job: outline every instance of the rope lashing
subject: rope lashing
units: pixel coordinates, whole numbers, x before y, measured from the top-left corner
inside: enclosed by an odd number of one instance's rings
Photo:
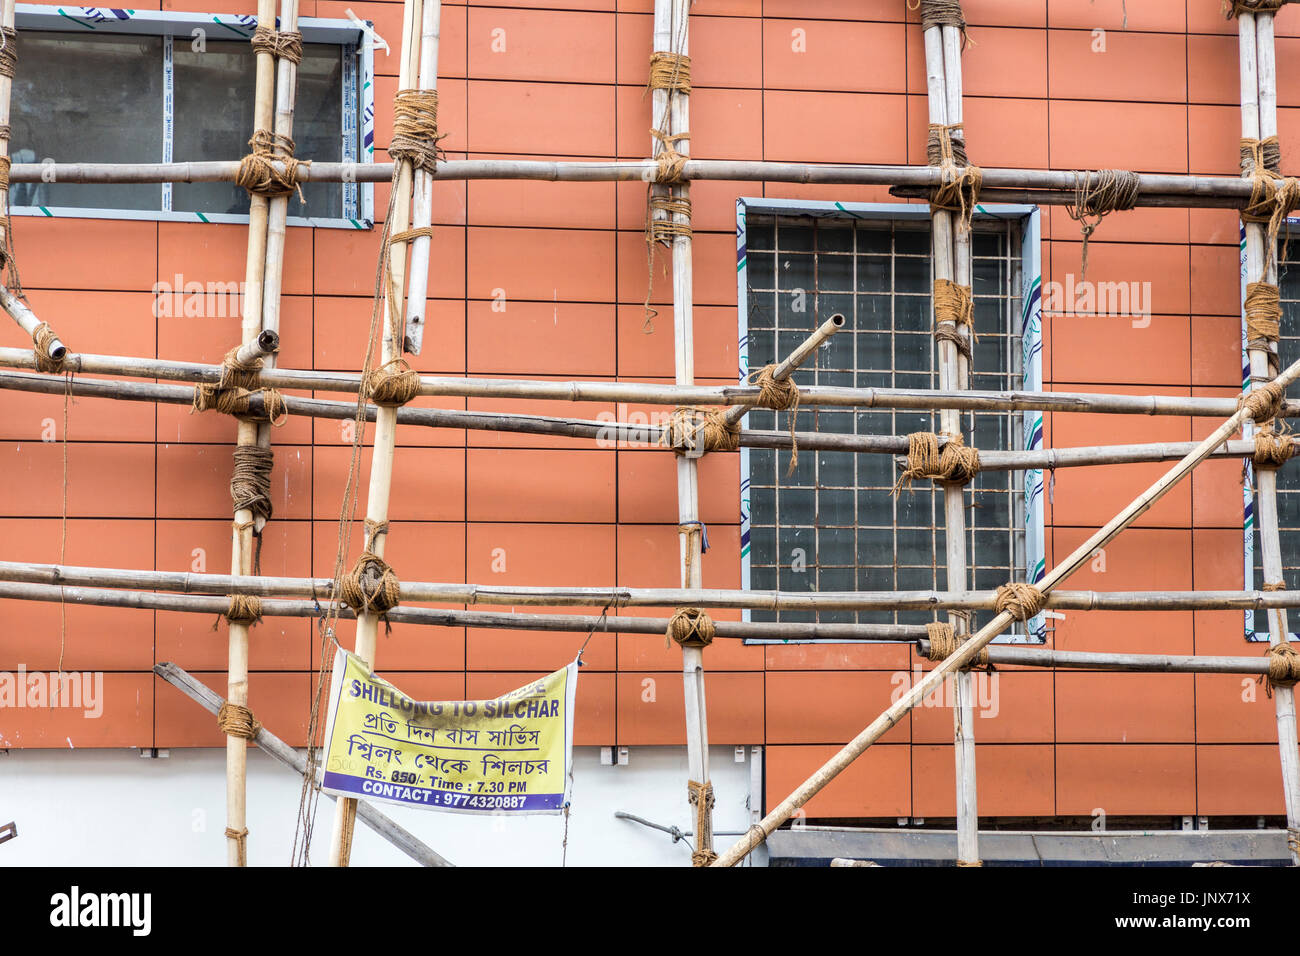
[[[218,726],[222,733],[228,736],[237,737],[252,741],[263,727],[248,707],[227,701],[220,706],[217,717]]]
[[[18,54],[16,29],[11,27],[0,27],[0,76],[12,79],[16,74]]]
[[[271,499],[271,478],[274,462],[274,454],[271,448],[253,444],[235,446],[233,453],[234,465],[229,485],[234,511],[247,510],[266,521],[271,518],[273,510]]]
[[[1284,640],[1270,646],[1267,651],[1268,667],[1266,678],[1266,692],[1268,697],[1272,697],[1274,689],[1278,687],[1290,688],[1300,681],[1300,654],[1290,642]]]
[[[705,647],[712,643],[716,633],[715,625],[707,612],[700,608],[677,608],[666,625],[666,637],[683,647]]]
[[[1238,399],[1238,408],[1247,409],[1256,422],[1262,424],[1275,418],[1282,412],[1285,394],[1285,388],[1274,381],[1260,384]]]
[[[400,583],[394,571],[383,559],[372,551],[367,550],[360,555],[349,574],[343,577],[341,584],[341,598],[344,603],[358,613],[369,612],[382,616],[400,603]]]
[[[310,161],[300,161],[293,156],[295,145],[292,137],[258,128],[248,142],[252,153],[242,158],[234,183],[250,193],[270,198],[285,196],[297,191],[301,202],[305,203],[300,183],[300,170],[302,166],[310,166]],[[283,169],[277,169],[276,163],[282,164]]]
[[[648,80],[646,90],[661,89],[674,91],[689,95],[692,91],[691,82],[691,60],[689,56],[665,51],[655,51],[650,55]]]
[[[971,288],[946,279],[938,279],[933,282],[934,335],[937,341],[950,341],[957,348],[958,352],[969,360],[972,356],[972,344],[976,339],[973,322],[974,305]],[[970,330],[969,336],[961,334],[961,325]]]
[[[1292,0],[1223,0],[1222,10],[1226,19],[1232,19],[1243,13],[1275,13]]]
[[[932,432],[917,432],[909,435],[909,448],[906,465],[891,493],[897,495],[905,486],[910,490],[914,479],[930,479],[946,483],[964,484],[973,479],[980,469],[978,449],[967,447],[962,436],[943,433],[947,440],[941,449],[939,442],[940,435]]]
[[[678,406],[671,414],[661,433],[659,443],[662,447],[670,447],[679,455],[687,455],[693,452],[724,451],[736,451],[739,447],[739,425],[728,424],[725,409],[711,409],[692,406]]]
[[[1296,436],[1291,433],[1284,420],[1276,419],[1272,423],[1265,424],[1254,436],[1255,446],[1253,461],[1257,468],[1279,467],[1291,459],[1300,449],[1297,445]]]
[[[692,211],[691,202],[688,197],[676,197],[666,194],[652,194],[649,199],[649,212],[646,225],[646,239],[649,244],[660,242],[668,244],[677,237],[688,237],[693,235],[691,220]],[[662,217],[654,217],[656,212],[665,213]],[[653,258],[653,248],[648,253]]]
[[[658,167],[657,174],[654,181],[658,183],[675,185],[683,182],[682,172],[689,157],[679,152],[675,145],[678,141],[691,139],[691,134],[687,132],[671,134],[651,128],[650,133],[660,144],[655,157]]]
[[[416,398],[420,391],[420,377],[418,372],[410,367],[406,360],[399,357],[391,360],[383,365],[366,373],[364,384],[365,395],[376,405],[393,407],[405,405]]]
[[[952,26],[960,30],[962,36],[963,46],[969,41],[974,46],[974,41],[968,39],[967,26],[959,0],[908,0],[908,9],[915,11],[919,6],[922,29],[927,30],[935,27]]]
[[[1278,339],[1282,312],[1280,302],[1280,291],[1278,286],[1264,281],[1248,283],[1244,306],[1248,346],[1266,348]]]
[[[33,340],[37,371],[45,373],[61,372],[66,358],[55,359],[51,354],[50,350],[57,336],[47,322],[42,322],[33,330]]]
[[[998,613],[1009,612],[1015,619],[1025,622],[1039,614],[1045,606],[1046,594],[1036,586],[1022,582],[1011,582],[998,587],[995,597],[995,609]]]
[[[1247,137],[1240,138],[1240,146],[1241,168],[1244,175],[1253,176],[1259,171],[1280,175],[1281,156],[1280,151],[1280,142],[1278,136],[1274,135],[1261,140]]]
[[[968,231],[982,184],[982,169],[968,163],[964,142],[953,137],[954,132],[962,129],[962,123],[952,124],[930,124],[928,128],[927,157],[929,165],[939,167],[941,171],[941,183],[933,190],[930,201],[931,211],[944,210],[958,215],[958,230]]]
[[[439,142],[449,134],[439,134],[437,126],[438,93],[433,90],[404,89],[397,92],[394,101],[394,120],[388,153],[395,163],[405,161],[410,162],[415,169],[421,169],[431,173],[435,172],[440,152]]]
[[[261,599],[258,595],[242,594],[229,594],[229,606],[225,616],[228,622],[245,624],[251,627],[261,622],[262,618],[262,604]]]
[[[247,839],[249,832],[248,828],[236,829],[225,827],[225,834],[226,838],[235,840],[237,844],[237,866],[242,867],[247,867]]]
[[[1067,215],[1079,223],[1083,241],[1082,248],[1081,278],[1086,278],[1087,272],[1089,240],[1106,215],[1112,212],[1133,209],[1139,196],[1140,178],[1136,173],[1127,170],[1103,169],[1094,172],[1074,171],[1075,195],[1073,204],[1066,204]]]
[[[1280,147],[1276,135],[1260,140],[1245,137],[1240,140],[1241,165],[1244,176],[1251,178],[1252,192],[1240,215],[1242,222],[1264,224],[1266,232],[1264,270],[1269,268],[1275,254],[1277,239],[1290,213],[1300,206],[1300,179],[1280,176]]]
[[[688,779],[688,802],[696,808],[696,835],[697,847],[692,854],[692,866],[697,867],[709,866],[718,858],[718,854],[711,849],[712,835],[711,811],[715,805],[715,795],[711,782],[702,783]]]
[[[287,419],[287,406],[279,390],[267,387],[251,390],[244,388],[222,388],[209,384],[202,384],[195,387],[191,413],[214,409],[218,412],[252,422],[267,423],[281,428]],[[257,395],[261,396],[260,409],[255,410],[252,399]]]
[[[302,33],[295,31],[278,32],[271,27],[258,24],[249,42],[256,53],[267,53],[278,59],[284,59],[296,65],[302,63],[303,43]]]
[[[772,364],[750,373],[745,382],[759,387],[759,394],[755,404],[760,407],[789,412],[789,432],[792,450],[787,476],[792,475],[797,467],[798,459],[798,444],[796,434],[796,421],[801,395],[797,386],[789,375],[784,379],[775,378],[776,365]]]
[[[957,651],[969,639],[969,635],[956,635],[954,627],[950,623],[937,621],[926,623],[926,628],[929,645],[928,659],[935,662],[943,661]],[[988,650],[985,646],[963,669],[968,670],[974,667],[987,667],[989,663]]]
[[[684,576],[687,587],[691,586],[695,549],[694,539],[698,537],[700,541],[699,552],[701,556],[708,550],[707,541],[703,523],[697,520],[678,524],[678,532],[686,537],[684,553],[685,557]]]

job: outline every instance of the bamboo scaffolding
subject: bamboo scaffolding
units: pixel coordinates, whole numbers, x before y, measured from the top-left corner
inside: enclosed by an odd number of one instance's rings
[[[741,160],[686,160],[681,178],[691,181],[735,181],[843,185],[873,185],[915,189],[920,197],[942,183],[936,168],[923,165],[827,164]],[[433,175],[434,181],[490,180],[523,180],[575,182],[654,181],[658,166],[653,159],[614,161],[578,161],[478,159],[442,161]],[[84,163],[12,164],[12,183],[40,183],[43,173],[54,176],[58,182],[102,184],[181,183],[235,181],[239,160],[176,163],[136,164]],[[1240,208],[1249,201],[1252,188],[1238,177],[1140,173],[1137,205],[1176,205],[1181,208],[1226,206]],[[1000,192],[1034,190],[1041,194],[1034,201],[1058,206],[1075,202],[1076,177],[1097,185],[1097,171],[1041,170],[981,167],[983,179],[982,196],[997,197]],[[393,163],[348,163],[317,161],[298,170],[301,182],[388,182],[392,179]],[[283,163],[272,163],[282,173]]]
[[[250,206],[246,266],[245,292],[242,303],[241,341],[243,345],[257,341],[262,331],[263,292],[267,263],[269,204],[265,196],[250,193]],[[227,855],[229,867],[246,866],[247,816],[246,768],[247,760],[247,740],[235,734],[227,734]],[[229,646],[227,698],[231,704],[245,708],[249,706],[248,690],[249,628],[246,621],[228,621]],[[274,121],[275,59],[267,50],[255,53],[255,99],[253,115],[254,130],[270,129]],[[232,527],[232,570],[241,574],[251,573],[253,564],[254,515],[247,507],[234,511]],[[256,423],[240,420],[237,427],[236,443],[239,447],[258,445],[258,429]],[[257,23],[275,27],[275,0],[258,0]]]
[[[593,439],[603,442],[625,442],[668,451],[658,443],[666,430],[658,426],[516,414],[405,407],[397,409],[397,424],[425,427],[480,430]],[[1191,443],[1156,443],[1133,445],[1046,449],[1034,451],[981,451],[980,466],[985,471],[1064,468],[1177,460],[1195,445]],[[136,382],[79,378],[67,382],[55,377],[0,371],[0,388],[48,394],[63,394],[66,387],[75,396],[182,405],[192,404],[193,391],[186,387]],[[799,448],[852,453],[899,455],[908,449],[907,437],[795,432],[793,439],[787,431],[740,429],[738,442],[744,447],[779,449]],[[282,396],[285,414],[348,421],[355,417],[356,404],[295,396]],[[1236,459],[1254,454],[1254,439],[1226,441],[1211,457]],[[255,393],[249,396],[250,412],[258,416],[266,412],[264,396]],[[376,421],[377,407],[368,405],[365,410],[367,421]]]
[[[380,406],[375,415],[376,425],[366,511],[367,539],[364,549],[383,560],[386,548],[389,508],[396,439],[397,407]],[[422,35],[436,35],[441,0],[409,0],[405,1],[398,91],[414,88],[429,90],[436,88],[436,55],[421,57]],[[398,330],[405,315],[404,305],[407,241],[390,241],[384,285],[380,367],[389,367],[401,357],[404,337]],[[390,237],[406,232],[410,223],[414,165],[407,159],[397,164],[387,228]],[[344,797],[337,800],[331,835],[330,865],[348,867],[358,800]],[[372,667],[376,657],[379,616],[370,610],[358,615],[355,634],[354,652]],[[433,72],[421,71],[422,66],[430,66]]]
[[[411,273],[408,281],[403,348],[416,356],[421,352],[427,299],[431,235],[417,235],[411,245]],[[431,14],[424,18],[420,48],[419,76],[425,79],[426,89],[437,90],[437,70],[440,34],[440,0],[432,4]],[[413,230],[419,230],[432,227],[432,195],[433,175],[424,168],[415,171],[413,190]]]
[[[42,324],[42,320],[36,316],[27,304],[6,288],[0,286],[0,305],[23,331],[34,338],[38,327]],[[68,353],[66,345],[56,337],[50,341],[48,348],[50,357],[56,361],[60,361],[66,357]],[[32,357],[31,367],[36,367],[35,353],[31,351]],[[6,78],[0,76],[0,87],[9,82]],[[0,237],[4,236],[4,227],[0,225]],[[0,189],[0,197],[5,192]],[[1,156],[4,149],[0,149]]]
[[[773,381],[784,382],[824,343],[833,335],[845,326],[846,318],[838,312],[823,323],[797,348],[787,357],[776,365],[772,373]],[[756,404],[742,402],[731,406],[726,410],[725,419],[729,425],[736,425]]]
[[[1002,611],[952,654],[916,683],[896,702],[798,787],[715,862],[713,866],[733,866],[746,856],[809,799],[823,788],[922,700],[938,688],[949,674],[971,662],[981,650],[1015,620],[1010,612]],[[1148,488],[1048,573],[1038,584],[1039,590],[1048,593],[1090,559],[1097,548],[1104,546],[1148,510],[1202,461],[1250,416],[1248,408],[1242,408],[1217,428],[1188,455]],[[1300,378],[1300,361],[1287,368],[1275,381],[1285,388]]]
[[[1268,660],[1262,656],[1251,657],[1125,654],[1097,652],[1067,652],[1044,648],[1004,645],[990,645],[987,649],[989,664],[1122,672],[1161,673],[1201,673],[1267,675]],[[921,639],[918,643],[918,651],[924,656],[930,653],[930,641]]]
[[[713,856],[711,792],[709,763],[707,713],[702,647],[681,646],[688,772],[688,803],[694,804],[696,827],[696,857]],[[693,254],[690,212],[667,212],[678,228],[671,241],[674,348],[674,382],[679,386],[694,385]],[[681,454],[676,457],[678,524],[683,586],[700,587],[702,580],[702,527],[699,518],[698,456]],[[666,141],[651,139],[651,157],[656,157],[671,144],[684,157],[690,150],[689,96],[687,89],[652,89],[652,122],[669,137]],[[689,0],[655,0],[653,12],[653,52],[689,57]],[[674,186],[652,184],[652,193],[690,202],[690,183],[684,182]]]
[[[512,586],[408,581],[401,584],[402,601],[474,605],[611,607],[616,608],[688,605],[714,609],[742,609],[776,611],[990,610],[994,608],[994,591],[851,591],[789,592],[736,589],[536,586]],[[331,596],[332,579],[218,574],[90,567],[0,561],[0,582],[142,590],[209,595],[247,594],[265,597],[309,597],[323,600]],[[1081,611],[1130,611],[1261,610],[1300,607],[1300,591],[1121,591],[1109,592],[1057,590],[1047,597],[1047,609]]]
[[[1242,137],[1260,140],[1277,135],[1276,73],[1273,14],[1242,12],[1238,16]],[[1284,797],[1293,865],[1300,865],[1300,753],[1296,748],[1297,730],[1294,688],[1278,686],[1273,691]],[[1280,582],[1284,580],[1278,524],[1276,485],[1277,468],[1255,466],[1257,514],[1263,571],[1266,582]],[[1267,235],[1262,223],[1246,221],[1246,265],[1244,283],[1263,281],[1277,284],[1276,249],[1266,249]],[[1278,364],[1275,346],[1253,347],[1259,343],[1248,343],[1251,384],[1270,379]],[[1287,615],[1283,608],[1268,612],[1270,645],[1288,641]]]
[[[957,865],[979,865],[974,719],[975,686],[970,671],[953,673],[953,704]],[[960,30],[944,25],[923,31],[927,71],[927,96],[930,124],[954,127],[962,123],[962,97],[960,65]],[[933,279],[946,279],[967,287],[971,286],[971,233],[946,210],[932,210]],[[964,510],[966,491],[964,484],[944,483],[945,570],[948,590],[965,590],[967,575],[966,525]],[[953,341],[944,338],[937,343],[940,387],[947,390],[965,389],[969,384],[969,362]],[[944,408],[939,414],[941,434],[961,436],[963,432],[960,412]],[[948,622],[958,636],[968,633],[968,621],[962,614],[949,611]],[[965,143],[963,129],[950,129],[955,148]],[[950,320],[945,323],[968,340],[967,333]]]
[[[800,406],[920,409],[954,408],[961,410],[1035,410],[1105,414],[1166,415],[1223,418],[1235,411],[1236,400],[1204,397],[1055,392],[933,390],[801,385]],[[757,386],[681,386],[634,382],[549,381],[421,376],[421,395],[430,396],[665,405],[753,405],[760,395]],[[193,383],[217,383],[222,376],[222,365],[163,359],[65,352],[64,367],[71,372],[130,376]],[[277,368],[261,370],[259,380],[263,386],[357,393],[361,377],[358,373]],[[0,347],[0,368],[35,369],[35,355],[32,350]],[[1300,402],[1287,402],[1284,414],[1300,418]]]
[[[376,833],[412,859],[426,867],[450,867],[454,865],[438,854],[404,828],[369,804],[363,802],[358,808],[358,817]],[[180,691],[215,716],[225,700],[187,672],[171,662],[160,662],[152,668],[156,675]],[[274,759],[302,776],[306,773],[306,760],[295,749],[263,727],[259,728],[251,742]]]

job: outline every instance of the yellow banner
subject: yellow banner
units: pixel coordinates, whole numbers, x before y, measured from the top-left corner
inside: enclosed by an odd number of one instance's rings
[[[329,705],[323,790],[336,795],[457,812],[507,814],[561,812],[568,800],[578,662],[493,700],[424,702],[412,699],[373,673],[362,659],[340,648],[335,657]]]

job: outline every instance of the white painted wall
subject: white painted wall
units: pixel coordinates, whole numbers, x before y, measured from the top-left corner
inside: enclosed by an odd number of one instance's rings
[[[19,837],[0,845],[0,865],[132,866],[137,865],[224,866],[225,749],[172,750],[167,758],[145,759],[135,750],[0,750],[0,824],[16,821]],[[686,801],[687,764],[685,747],[631,748],[628,766],[601,766],[599,748],[576,748],[567,862],[577,866],[690,866],[690,849],[666,834],[612,816],[620,809],[664,825],[694,830],[691,809]],[[564,819],[556,816],[478,817],[378,804],[379,808],[456,865],[560,866]],[[289,865],[300,793],[300,777],[252,747],[248,767],[250,866]],[[749,825],[750,749],[744,763],[735,763],[733,747],[711,748],[710,765],[716,796],[714,832],[743,832]],[[352,863],[359,866],[398,866],[415,864],[358,820]],[[313,863],[323,865],[327,856],[334,801],[321,797],[313,841]],[[729,847],[735,836],[717,836],[714,848]],[[766,863],[766,854],[760,849],[756,863]]]

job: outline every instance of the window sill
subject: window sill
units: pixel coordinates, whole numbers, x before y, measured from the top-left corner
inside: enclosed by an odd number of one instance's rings
[[[181,212],[173,211],[113,209],[94,209],[74,207],[15,206],[10,209],[10,215],[43,218],[63,218],[208,223],[235,224],[247,224],[250,217],[246,214]],[[367,219],[346,219],[339,217],[306,217],[288,216],[285,223],[289,227],[304,227],[358,230],[373,229],[374,223]]]

